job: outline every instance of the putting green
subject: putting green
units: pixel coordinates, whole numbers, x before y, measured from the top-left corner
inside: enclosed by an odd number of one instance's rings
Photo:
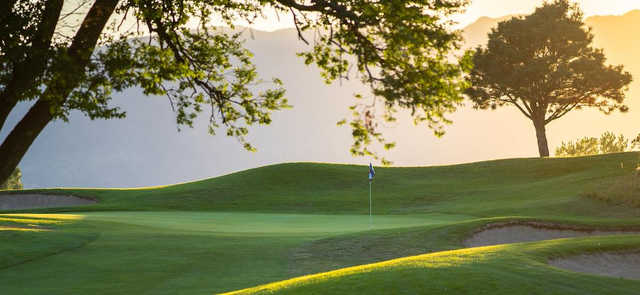
[[[390,216],[374,216],[371,227],[368,215],[320,215],[198,212],[132,212],[76,212],[72,214],[45,214],[11,215],[13,222],[27,224],[40,220],[59,225],[50,229],[46,236],[33,232],[28,236],[14,231],[13,242],[25,248],[32,241],[39,241],[50,248],[34,249],[32,255],[23,261],[10,261],[10,269],[0,272],[0,284],[7,292],[25,294],[66,294],[70,292],[98,294],[131,293],[173,294],[178,293],[194,294],[228,291],[288,278],[291,274],[291,251],[311,241],[349,233],[353,234],[418,227],[444,225],[468,218],[460,215],[434,214]],[[15,250],[0,255],[0,262],[8,263]],[[109,287],[116,282],[119,287],[117,293]],[[4,243],[5,248],[14,249],[15,245]],[[36,286],[29,283],[38,280]]]
[[[158,229],[180,231],[201,231],[215,233],[238,234],[269,234],[278,235],[285,234],[318,236],[319,235],[348,233],[362,231],[443,224],[472,218],[470,216],[442,214],[400,215],[386,215],[369,217],[368,215],[333,215],[299,214],[224,213],[210,212],[89,212],[73,214],[84,216],[91,221],[102,221],[153,227]]]

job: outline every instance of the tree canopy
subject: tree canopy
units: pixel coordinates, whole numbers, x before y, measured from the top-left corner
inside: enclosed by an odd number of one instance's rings
[[[353,130],[354,143],[351,150],[354,155],[376,155],[367,146],[376,141],[392,148],[377,128],[377,120],[393,120],[397,109],[410,109],[416,122],[425,122],[440,136],[447,114],[462,100],[461,94],[467,85],[462,75],[470,68],[469,59],[451,60],[452,53],[460,48],[461,36],[450,28],[449,15],[460,12],[468,0],[369,1],[211,0],[148,1],[144,0],[81,0],[77,1],[49,0],[22,1],[8,0],[0,2],[0,129],[4,128],[7,115],[20,101],[33,101],[33,106],[11,131],[0,147],[0,180],[7,179],[43,128],[52,120],[68,120],[70,111],[79,111],[93,119],[123,118],[127,112],[110,103],[112,93],[139,86],[145,94],[167,96],[176,113],[176,122],[181,126],[191,126],[198,115],[205,113],[210,119],[209,132],[213,134],[221,130],[227,135],[238,138],[245,148],[254,149],[245,139],[250,125],[270,124],[272,112],[289,107],[282,82],[276,78],[263,79],[258,76],[249,51],[244,48],[241,34],[233,30],[235,21],[243,20],[250,23],[268,8],[293,19],[301,41],[311,44],[310,51],[300,53],[305,63],[317,65],[322,71],[322,77],[329,83],[339,79],[359,79],[370,87],[372,96],[355,95],[366,99],[352,107],[354,118],[348,122]],[[233,29],[224,29],[213,25],[215,18]],[[379,101],[385,107],[375,110],[375,101]],[[62,9],[71,3],[78,8]]]
[[[489,35],[488,45],[477,48],[473,58],[474,67],[469,78],[472,85],[466,92],[477,109],[494,109],[507,105],[515,106],[522,114],[532,121],[536,131],[539,153],[541,157],[549,156],[546,134],[546,125],[562,117],[571,111],[586,108],[595,108],[607,114],[617,111],[625,112],[629,109],[624,103],[626,91],[632,80],[631,75],[623,70],[623,65],[607,65],[603,50],[592,47],[593,35],[590,28],[584,27],[583,14],[578,5],[566,0],[557,0],[553,2],[548,2],[537,8],[533,14],[514,18],[500,23]]]

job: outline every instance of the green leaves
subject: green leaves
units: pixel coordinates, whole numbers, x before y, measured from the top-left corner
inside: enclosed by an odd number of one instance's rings
[[[268,82],[259,79],[255,67],[251,61],[252,54],[242,46],[240,34],[233,34],[217,29],[195,32],[186,28],[179,32],[168,33],[170,39],[154,38],[122,38],[114,41],[97,53],[81,86],[74,91],[62,109],[62,118],[66,110],[77,109],[82,111],[92,118],[113,118],[125,116],[116,108],[109,108],[107,104],[113,89],[118,91],[138,85],[146,95],[160,95],[167,96],[176,114],[176,121],[179,126],[193,127],[194,120],[203,112],[207,112],[209,119],[209,131],[213,136],[218,128],[224,128],[227,135],[237,138],[247,150],[255,150],[245,139],[250,125],[271,123],[271,112],[290,107],[284,97],[285,90],[279,78]]]
[[[600,138],[590,137],[586,137],[576,140],[577,141],[562,142],[561,146],[557,148],[555,152],[556,156],[581,156],[612,153],[618,153],[627,151],[633,148],[633,145],[629,145],[629,140],[625,138],[623,134],[617,136],[613,133],[608,131],[602,134]]]
[[[463,76],[470,68],[470,59],[465,56],[456,58],[453,53],[460,48],[461,39],[459,33],[450,29],[449,15],[460,12],[469,1],[463,0],[374,1],[356,0],[325,1],[261,0],[181,0],[175,1],[111,0],[90,8],[84,23],[92,28],[83,30],[82,40],[72,51],[70,46],[77,36],[64,36],[58,32],[55,42],[45,50],[46,68],[23,93],[25,99],[47,100],[53,118],[67,120],[71,110],[78,110],[93,119],[123,118],[127,113],[110,104],[112,93],[139,86],[145,94],[167,96],[175,112],[177,125],[191,127],[197,117],[205,113],[209,118],[209,132],[215,135],[220,128],[229,136],[236,137],[249,151],[254,149],[245,139],[251,125],[271,123],[271,113],[289,107],[282,82],[277,79],[261,80],[251,60],[252,54],[243,47],[243,41],[233,25],[240,20],[251,24],[267,8],[294,19],[300,38],[311,45],[310,51],[299,53],[305,63],[317,65],[322,71],[322,77],[328,84],[342,79],[358,79],[370,88],[370,96],[355,95],[360,100],[353,109],[353,118],[349,121],[354,139],[351,150],[354,155],[379,157],[369,146],[378,142],[384,150],[393,148],[394,143],[387,141],[377,126],[379,121],[394,121],[397,110],[410,109],[415,123],[426,123],[438,136],[444,133],[443,125],[451,122],[445,118],[462,100],[461,93],[468,85]],[[0,29],[18,34],[0,34],[0,85],[5,86],[12,77],[12,61],[29,55],[38,26],[46,13],[41,8],[45,0],[16,4],[11,12],[12,22],[0,21]],[[221,21],[229,26],[229,30],[212,27],[212,20]],[[115,14],[105,14],[99,11],[105,7],[115,8]],[[90,24],[105,24],[109,18],[113,22],[104,30],[102,25],[94,27]],[[314,32],[314,39],[306,40],[307,32]],[[64,32],[75,32],[78,28],[66,28],[64,23]],[[82,64],[74,64],[72,60],[82,60]]]
[[[208,16],[219,15],[229,24],[238,19],[250,21],[269,5],[279,12],[293,16],[301,40],[308,43],[305,33],[312,30],[315,36],[310,50],[299,54],[306,64],[316,64],[321,70],[322,78],[328,83],[343,79],[357,78],[370,87],[372,96],[366,98],[368,103],[359,103],[352,109],[353,117],[349,122],[354,140],[351,151],[354,155],[379,157],[369,146],[377,141],[385,149],[391,149],[395,144],[386,140],[378,127],[377,121],[395,121],[396,108],[410,109],[416,123],[426,122],[436,135],[444,134],[443,124],[451,123],[444,116],[453,111],[462,99],[461,93],[468,85],[462,76],[470,67],[470,58],[452,59],[452,53],[461,47],[459,33],[449,29],[445,16],[459,12],[468,1],[316,1],[308,3],[285,0],[265,1],[179,1],[181,6],[162,6],[147,2],[129,1],[129,7],[135,9],[138,17],[146,20],[150,31],[156,34],[160,47],[172,53],[174,57],[164,58],[167,64],[183,64],[188,70],[170,76],[180,81],[181,87],[169,90],[159,89],[157,81],[172,81],[166,77],[158,80],[158,73],[144,73],[138,82],[149,93],[165,93],[175,101],[178,123],[191,126],[192,116],[200,112],[207,102],[211,107],[211,132],[223,124],[227,129],[227,135],[238,137],[245,145],[244,137],[248,131],[246,127],[255,123],[270,124],[270,112],[289,107],[284,98],[284,90],[279,80],[274,80],[271,88],[253,92],[249,86],[260,82],[247,51],[243,49],[238,37],[223,33],[210,34],[206,25]],[[200,19],[198,31],[185,30],[183,26],[192,17]],[[140,55],[156,58],[166,56],[159,53]],[[149,61],[142,68],[154,68],[148,66],[163,63]],[[188,94],[187,90],[195,88],[200,95]],[[383,109],[376,109],[376,100]],[[165,69],[158,72],[166,73],[172,71]],[[201,42],[205,37],[210,43]]]
[[[314,30],[314,44],[311,51],[300,53],[306,64],[315,63],[322,71],[322,76],[327,83],[342,79],[356,78],[370,87],[372,96],[366,97],[357,93],[355,98],[362,98],[367,102],[360,102],[351,108],[353,115],[349,122],[354,140],[351,150],[353,155],[379,157],[370,147],[375,141],[388,150],[395,145],[387,141],[375,123],[381,121],[394,121],[397,109],[409,109],[416,123],[425,123],[439,136],[444,134],[444,125],[451,122],[444,116],[454,111],[463,98],[461,94],[468,85],[463,76],[471,67],[470,58],[466,56],[455,58],[453,53],[460,48],[461,39],[458,32],[451,30],[445,17],[460,11],[467,1],[395,1],[315,1],[308,5],[293,5],[294,1],[275,1],[283,12],[290,8],[302,39],[306,41],[304,31]],[[346,123],[343,119],[338,125]]]

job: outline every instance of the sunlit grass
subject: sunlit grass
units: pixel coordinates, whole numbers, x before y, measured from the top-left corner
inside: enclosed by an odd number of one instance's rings
[[[77,214],[29,214],[22,213],[18,214],[0,214],[0,217],[4,217],[27,218],[48,219],[63,220],[79,220],[84,218],[85,216]]]
[[[72,214],[0,214],[0,231],[19,231],[40,232],[51,231],[51,226],[57,226],[71,223],[83,219],[84,215]],[[49,226],[46,228],[43,226]]]
[[[340,277],[387,269],[391,269],[399,267],[418,268],[431,268],[435,269],[443,267],[452,267],[482,261],[508,247],[510,245],[499,245],[439,252],[395,259],[377,263],[356,266],[323,273],[308,275],[255,287],[224,293],[222,295],[265,293],[276,292],[280,290],[306,284],[317,283],[334,279]]]
[[[381,292],[385,294],[542,294],[633,294],[640,285],[640,281],[621,280],[575,273],[554,268],[545,263],[549,258],[588,252],[613,251],[623,251],[627,249],[640,249],[640,236],[602,236],[589,238],[562,239],[529,243],[521,243],[447,251],[401,258],[382,262],[340,269],[328,272],[304,276],[245,289],[224,293],[226,295],[257,294],[377,294]]]
[[[4,226],[0,225],[0,231],[22,231],[37,232],[52,231],[49,229],[40,228],[28,227],[24,227],[8,226]]]
[[[25,223],[23,224],[61,224],[65,222],[66,221],[61,220],[45,219],[37,219],[17,218],[0,217],[0,222]]]
[[[69,222],[80,220],[84,218],[84,216],[76,214],[0,214],[0,223],[5,222],[25,224],[44,225],[50,225],[63,224]]]

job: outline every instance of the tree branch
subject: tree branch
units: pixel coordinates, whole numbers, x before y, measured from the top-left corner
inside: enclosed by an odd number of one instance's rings
[[[50,0],[46,2],[44,12],[33,38],[30,50],[31,55],[25,59],[13,65],[12,78],[0,94],[0,131],[2,128],[8,115],[20,99],[23,93],[33,86],[37,78],[43,74],[46,69],[52,39],[63,5],[63,0]]]

